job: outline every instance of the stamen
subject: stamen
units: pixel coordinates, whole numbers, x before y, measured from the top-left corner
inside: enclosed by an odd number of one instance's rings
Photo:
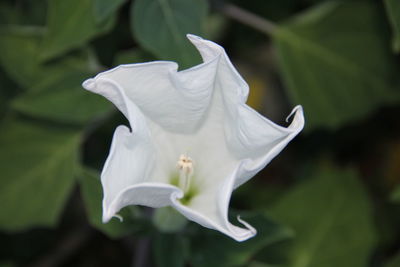
[[[179,187],[182,188],[185,193],[189,191],[190,185],[190,181],[193,174],[193,162],[191,158],[187,156],[182,154],[182,156],[181,154],[177,163],[177,167],[179,171]]]

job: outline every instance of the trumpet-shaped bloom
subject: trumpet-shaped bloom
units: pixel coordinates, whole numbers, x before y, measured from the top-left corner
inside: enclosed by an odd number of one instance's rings
[[[101,178],[104,193],[103,206],[103,222],[108,222],[119,210],[128,205],[142,205],[156,208],[166,206],[172,206],[190,220],[198,223],[205,227],[217,230],[239,241],[245,240],[255,235],[257,231],[247,223],[238,218],[244,227],[235,226],[228,221],[228,207],[232,192],[236,188],[247,181],[268,164],[301,130],[304,124],[303,112],[300,106],[295,107],[291,124],[286,128],[276,125],[245,104],[248,96],[248,86],[232,65],[223,48],[212,42],[193,35],[187,36],[199,51],[204,62],[187,70],[177,71],[177,64],[173,62],[159,61],[146,63],[122,65],[87,80],[83,83],[83,87],[110,100],[128,119],[131,128],[120,126],[115,130],[109,155],[102,171]]]

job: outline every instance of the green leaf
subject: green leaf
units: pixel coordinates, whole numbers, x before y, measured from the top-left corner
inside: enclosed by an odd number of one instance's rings
[[[371,1],[339,1],[337,2],[326,2],[294,19],[288,23],[278,27],[274,36],[274,40],[278,53],[283,76],[292,102],[303,105],[307,120],[306,129],[321,127],[334,129],[353,121],[359,120],[368,115],[382,105],[394,103],[398,103],[400,98],[398,65],[389,48],[388,35],[388,30],[380,11],[378,3]]]
[[[102,198],[103,196],[99,173],[90,169],[83,169],[79,175],[80,189],[85,205],[88,218],[91,225],[112,238],[119,238],[130,234],[138,230],[139,224],[139,220],[134,219],[139,217],[137,207],[131,206],[124,209],[120,214],[123,218],[123,222],[121,222],[116,218],[105,224],[102,221]]]
[[[86,91],[81,87],[81,83],[86,79],[92,76],[92,73],[88,72],[89,66],[88,53],[84,51],[63,58],[50,64],[42,64],[38,58],[40,47],[39,43],[42,35],[40,30],[36,28],[11,27],[13,28],[2,29],[1,33],[3,34],[0,40],[0,48],[4,53],[0,53],[0,63],[9,76],[23,88],[28,89],[26,93],[22,95],[13,102],[14,109],[29,115],[50,120],[71,123],[85,123],[89,120],[103,115],[110,110],[112,106],[104,99]]]
[[[276,204],[271,208],[270,212],[276,220],[287,225],[295,230],[296,234],[293,244],[290,258],[289,267],[363,267],[367,266],[371,251],[375,244],[375,233],[371,205],[366,192],[359,180],[354,170],[339,170],[328,168],[321,168],[306,181],[291,190]]]
[[[400,52],[400,1],[396,0],[384,0],[385,5],[388,17],[392,27],[393,33],[393,40],[392,47],[393,45],[393,50],[398,53]]]
[[[131,15],[131,23],[135,38],[143,47],[151,52],[160,59],[177,61],[181,68],[189,67],[200,62],[199,54],[186,38],[186,34],[190,33],[200,35],[202,35],[202,24],[205,19],[207,12],[207,3],[203,0],[137,0],[132,4]]]
[[[172,266],[177,267],[183,267],[185,262],[185,258],[187,253],[187,244],[186,240],[181,235],[177,234],[157,234],[154,240],[153,250],[155,262],[157,267],[168,267]]]
[[[93,75],[87,72],[79,72],[73,71],[65,73],[59,79],[42,82],[29,91],[17,98],[12,103],[12,107],[18,111],[36,117],[60,122],[85,124],[90,120],[103,116],[112,110],[112,105],[102,97],[91,93],[82,88],[81,83],[86,79]]]
[[[81,46],[85,44],[94,37],[99,35],[108,31],[113,27],[115,20],[114,16],[109,17],[106,21],[102,21],[101,23],[97,23],[93,10],[93,0],[71,0],[67,1],[61,0],[49,0],[48,21],[48,29],[43,41],[43,48],[40,56],[42,60],[47,60],[60,55],[70,50]]]
[[[64,75],[64,73],[73,70],[84,70],[86,62],[84,58],[80,56],[72,56],[57,62],[53,62],[50,64],[42,64],[39,59],[38,56],[40,52],[40,42],[43,32],[41,28],[31,27],[8,27],[6,28],[0,28],[0,49],[3,53],[0,53],[0,64],[8,75],[11,78],[19,85],[23,88],[30,89],[38,83],[45,79],[52,79],[56,80],[60,75]]]
[[[38,69],[38,61],[37,57],[40,39],[39,38],[42,32],[40,28],[1,28],[0,31],[1,36],[0,41],[0,49],[3,53],[0,53],[0,63],[9,76],[16,82],[23,87],[27,87],[36,82],[37,79],[44,75],[42,69]]]
[[[191,246],[192,248],[192,265],[196,267],[207,266],[242,266],[249,262],[254,255],[264,248],[267,248],[283,241],[291,239],[293,236],[293,232],[289,229],[278,224],[272,221],[265,215],[254,215],[250,216],[245,216],[243,219],[250,223],[253,227],[257,229],[257,235],[254,237],[242,243],[236,241],[217,232],[206,229],[201,229],[196,235],[191,238],[192,242]]]
[[[101,22],[108,18],[108,17],[114,13],[124,4],[126,0],[111,0],[113,1],[107,0],[93,0],[94,2],[94,12],[97,22]]]
[[[116,66],[123,64],[142,63],[142,62],[151,61],[155,60],[153,56],[149,53],[139,48],[134,48],[136,49],[125,50],[118,52],[115,56],[114,60],[113,65]]]
[[[175,209],[171,207],[162,207],[164,208],[160,208],[156,209],[153,215],[152,219],[153,223],[159,231],[167,233],[171,233],[180,231],[181,230],[185,227],[187,223],[187,219]]]
[[[0,201],[2,205],[2,216],[0,216],[0,229],[8,231],[17,231],[36,226],[54,226],[56,223],[74,183],[74,173],[77,162],[77,156],[80,137],[78,132],[68,128],[56,127],[15,119],[9,119],[0,126],[0,167],[1,171],[0,188]]]

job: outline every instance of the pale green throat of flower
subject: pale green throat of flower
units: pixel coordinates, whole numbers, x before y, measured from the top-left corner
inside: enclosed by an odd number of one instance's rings
[[[179,201],[183,204],[189,204],[190,200],[197,194],[197,190],[195,185],[193,184],[194,170],[194,162],[189,156],[182,154],[177,162],[177,170],[179,171],[173,174],[170,181],[172,185],[176,186],[182,189],[184,193],[184,197]]]

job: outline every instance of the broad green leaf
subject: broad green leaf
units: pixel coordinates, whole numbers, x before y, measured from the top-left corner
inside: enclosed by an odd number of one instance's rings
[[[114,60],[113,65],[116,66],[123,64],[141,63],[144,62],[151,61],[155,60],[153,56],[149,53],[139,48],[134,48],[136,49],[125,50],[118,52],[115,56]]]
[[[78,148],[80,137],[79,133],[73,129],[65,128],[30,122],[20,119],[7,119],[0,127],[0,167],[1,171],[0,188],[0,201],[2,205],[2,216],[0,216],[0,229],[8,231],[17,231],[37,226],[55,226],[74,182],[74,172],[76,167]]]
[[[124,4],[126,0],[111,0],[113,1],[107,0],[93,0],[94,2],[94,12],[97,22],[101,22],[106,19],[115,12]]]
[[[177,234],[157,234],[154,239],[153,247],[153,251],[155,262],[157,267],[184,267],[185,259],[187,255],[187,240],[182,237],[184,236]]]
[[[339,1],[337,2],[326,2],[313,9],[278,27],[273,37],[277,49],[283,77],[286,84],[291,101],[295,104],[303,105],[307,120],[306,129],[321,127],[334,129],[350,122],[362,119],[382,105],[399,102],[400,96],[398,63],[389,49],[388,30],[378,4],[372,1]]]
[[[6,28],[0,28],[0,49],[3,53],[0,53],[0,64],[8,75],[11,78],[19,85],[23,88],[29,89],[45,79],[55,80],[66,72],[73,70],[85,70],[85,59],[80,56],[71,56],[60,61],[49,63],[51,64],[42,64],[39,59],[38,56],[40,52],[40,42],[43,32],[41,28],[31,27],[8,27]]]
[[[282,226],[272,221],[266,215],[254,215],[250,216],[244,216],[243,219],[250,223],[253,227],[257,229],[257,235],[243,243],[238,242],[217,232],[206,229],[201,229],[196,235],[192,237],[191,251],[192,265],[196,267],[209,266],[247,266],[252,257],[262,249],[267,248],[285,240],[290,240],[293,236],[293,232],[289,229]]]
[[[397,254],[384,265],[384,267],[399,267],[400,265],[400,253]]]
[[[314,173],[309,179],[290,191],[269,210],[276,220],[294,229],[296,234],[291,251],[290,261],[287,267],[363,267],[368,266],[370,255],[375,244],[375,232],[371,205],[366,192],[355,171],[351,170],[338,170],[326,167]]]
[[[14,100],[11,106],[18,111],[36,117],[56,121],[71,123],[78,123],[83,124],[92,119],[103,116],[112,110],[112,105],[107,101],[101,97],[91,93],[82,88],[81,83],[86,79],[93,75],[87,72],[81,72],[71,71],[64,74],[56,80],[43,82],[39,84],[29,91]]]
[[[395,52],[400,52],[400,1],[396,0],[384,0],[385,5],[387,13],[393,32],[393,41],[392,45]]]
[[[90,169],[83,169],[80,174],[79,178],[81,194],[83,198],[89,222],[94,227],[106,234],[112,238],[118,238],[126,236],[137,230],[139,226],[139,220],[135,221],[132,219],[139,217],[139,210],[135,207],[132,206],[124,209],[120,214],[123,218],[123,222],[120,222],[116,217],[106,224],[102,223],[102,198],[103,196],[99,173]]]
[[[207,2],[203,0],[135,0],[132,6],[131,13],[131,23],[135,37],[142,46],[160,59],[177,61],[181,68],[189,67],[199,62],[200,60],[199,54],[186,38],[186,34],[190,33],[200,35],[202,35],[202,24],[205,19],[207,12]]]
[[[44,75],[43,70],[38,68],[38,61],[37,57],[39,46],[40,36],[43,31],[39,28],[1,28],[0,31],[1,36],[0,41],[0,49],[3,53],[0,53],[0,63],[9,76],[17,83],[23,87],[27,87],[35,83],[37,79]]]
[[[111,16],[107,20],[97,23],[93,10],[93,0],[71,0],[67,1],[61,0],[49,0],[48,21],[48,28],[44,38],[42,51],[40,56],[42,60],[47,60],[60,55],[70,50],[81,46],[85,44],[94,37],[95,37],[110,30],[115,22],[115,17]]]
[[[171,207],[162,207],[164,208],[160,208],[156,209],[153,215],[152,219],[153,223],[159,231],[167,233],[171,233],[180,231],[181,230],[185,227],[187,223],[187,219],[181,214],[178,211]]]
[[[23,88],[28,89],[26,93],[22,95],[13,102],[14,108],[21,112],[37,117],[53,120],[71,123],[84,123],[93,118],[103,115],[110,110],[111,106],[109,103],[100,97],[89,93],[81,87],[81,83],[87,78],[91,77],[93,74],[88,72],[89,67],[88,52],[77,53],[48,64],[41,63],[38,57],[40,46],[41,31],[36,28],[30,28],[14,27],[12,28],[3,29],[3,34],[0,40],[0,49],[5,52],[0,54],[0,63],[9,76]]]

